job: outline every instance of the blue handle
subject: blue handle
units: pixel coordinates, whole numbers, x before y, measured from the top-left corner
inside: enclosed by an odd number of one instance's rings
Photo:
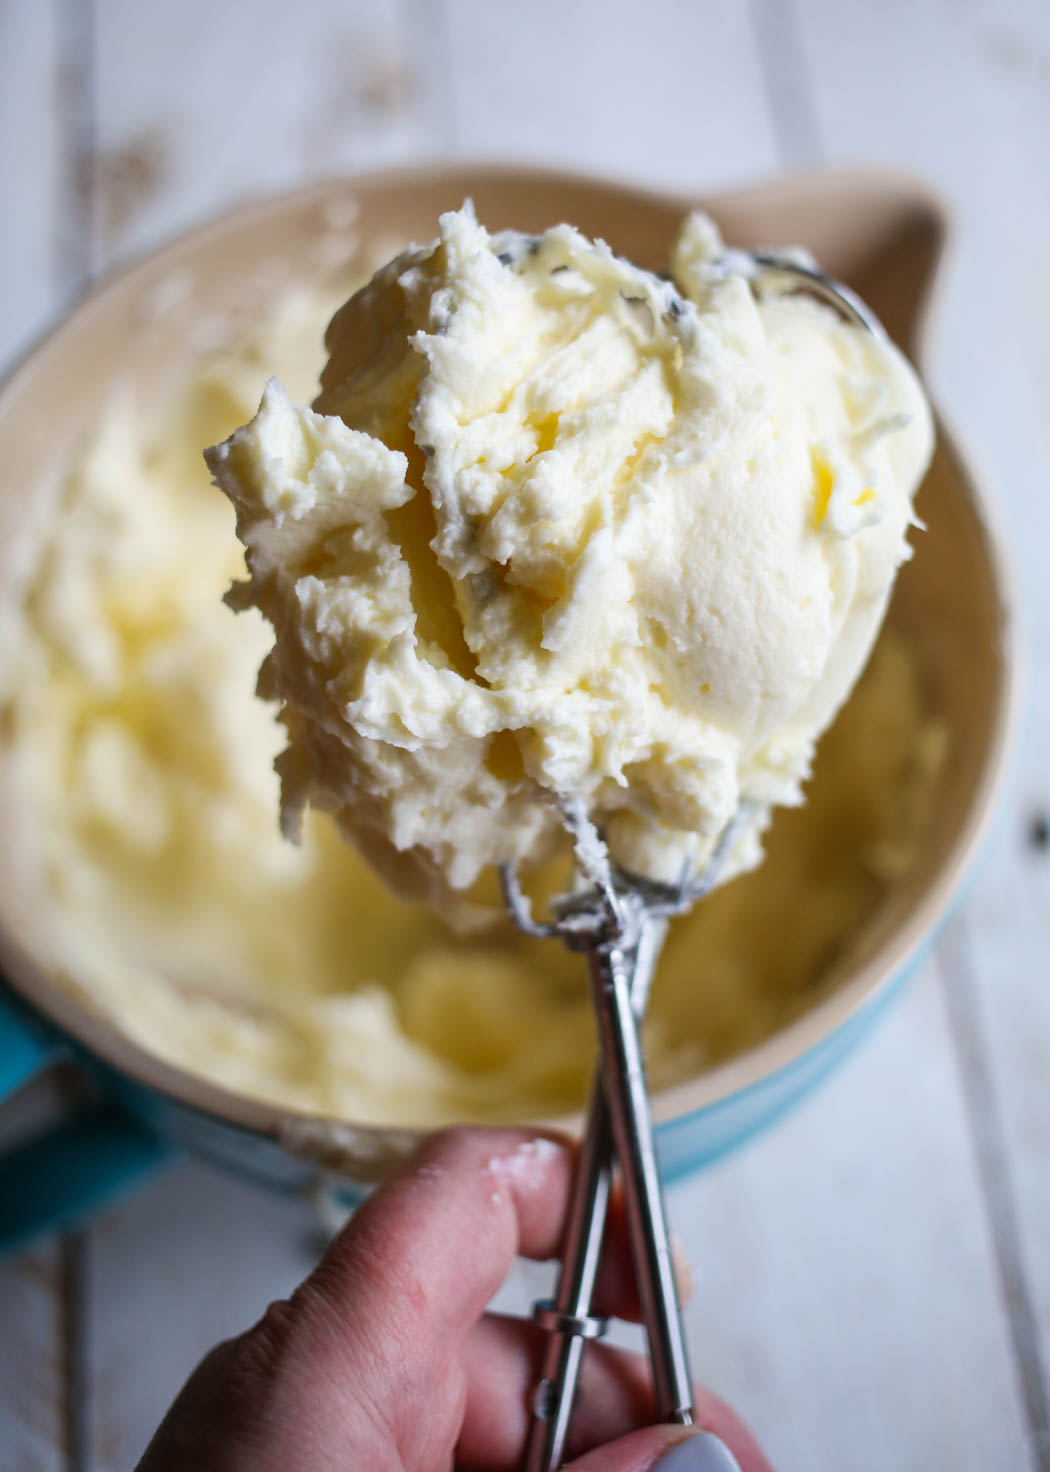
[[[26,1008],[16,1002],[9,990],[0,983],[0,1102],[15,1092],[25,1082],[64,1056],[65,1050],[58,1037]]]
[[[166,1144],[110,1102],[104,1102],[0,1155],[0,1255],[22,1246],[44,1232],[75,1223],[125,1190],[156,1168],[170,1153]],[[70,1054],[63,1040],[0,983],[0,1103],[30,1079]]]

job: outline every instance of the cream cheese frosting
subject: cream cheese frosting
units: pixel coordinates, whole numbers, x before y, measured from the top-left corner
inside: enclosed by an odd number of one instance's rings
[[[582,805],[627,869],[665,879],[701,862],[743,797],[755,812],[734,867],[753,865],[771,805],[799,803],[815,745],[864,666],[906,545],[913,496],[932,449],[931,416],[913,371],[893,347],[802,295],[755,293],[743,275],[720,268],[721,242],[704,216],[687,220],[664,281],[563,224],[538,237],[488,234],[469,207],[442,217],[437,241],[398,255],[335,315],[326,340],[330,356],[313,409],[299,406],[272,380],[252,421],[207,454],[210,468],[235,505],[250,576],[234,593],[237,607],[258,606],[276,629],[259,690],[281,703],[289,744],[280,761],[285,829],[294,832],[306,801],[328,812],[401,893],[431,897],[470,886],[493,863],[545,859],[559,846],[564,804]]]

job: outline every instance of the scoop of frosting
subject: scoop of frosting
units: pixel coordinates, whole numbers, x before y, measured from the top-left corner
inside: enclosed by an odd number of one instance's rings
[[[564,842],[562,808],[586,811],[623,867],[659,879],[701,864],[742,798],[753,813],[732,867],[755,863],[771,805],[798,803],[816,743],[864,666],[906,545],[913,496],[932,449],[931,415],[915,375],[897,350],[804,295],[756,293],[743,274],[714,267],[722,244],[704,216],[687,219],[665,281],[562,224],[537,237],[486,233],[469,207],[442,217],[437,241],[399,254],[337,312],[325,339],[330,356],[313,409],[298,406],[271,380],[255,418],[206,455],[217,482],[234,503],[250,576],[231,596],[238,606],[258,605],[276,634],[260,676],[260,695],[280,702],[289,742],[280,762],[285,830],[294,832],[306,801],[328,811],[400,892],[440,899],[496,862],[541,860]]]

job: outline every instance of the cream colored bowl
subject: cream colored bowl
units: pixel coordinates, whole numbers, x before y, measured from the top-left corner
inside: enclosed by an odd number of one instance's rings
[[[935,460],[919,499],[919,512],[932,529],[899,579],[889,618],[917,655],[929,704],[951,735],[911,877],[873,910],[854,949],[848,976],[805,1015],[759,1046],[655,1099],[665,1169],[678,1174],[730,1147],[781,1111],[843,1055],[912,963],[950,901],[987,819],[1003,764],[1013,693],[1013,649],[1003,571],[978,487],[943,424]],[[461,169],[387,174],[318,184],[293,194],[242,208],[169,246],[109,284],[75,311],[15,372],[0,396],[0,606],[19,598],[26,529],[79,439],[101,413],[110,382],[119,374],[160,375],[181,345],[141,332],[141,323],[176,277],[187,289],[186,313],[195,320],[250,305],[262,275],[296,277],[335,218],[351,218],[363,239],[427,239],[439,212],[472,195],[487,226],[537,230],[567,218],[648,268],[661,267],[682,214],[698,201],[531,169]],[[414,1134],[291,1115],[164,1065],[75,1001],[36,959],[44,950],[34,898],[26,890],[8,838],[0,857],[0,946],[6,973],[18,997],[99,1071],[107,1088],[152,1128],[270,1179],[298,1184],[323,1160],[360,1180],[374,1178],[416,1138]],[[940,206],[912,181],[882,174],[846,173],[799,178],[703,201],[731,243],[746,246],[799,241],[865,297],[906,352],[921,358],[925,308],[946,229]],[[11,1017],[0,1031],[0,1088],[13,1086],[44,1059],[48,1049]],[[0,785],[10,801],[10,764],[0,750]]]

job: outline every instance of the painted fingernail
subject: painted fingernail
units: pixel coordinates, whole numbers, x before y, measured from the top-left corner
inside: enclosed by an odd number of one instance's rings
[[[654,1464],[653,1472],[741,1472],[739,1463],[724,1442],[711,1432],[701,1432],[681,1440]]]

